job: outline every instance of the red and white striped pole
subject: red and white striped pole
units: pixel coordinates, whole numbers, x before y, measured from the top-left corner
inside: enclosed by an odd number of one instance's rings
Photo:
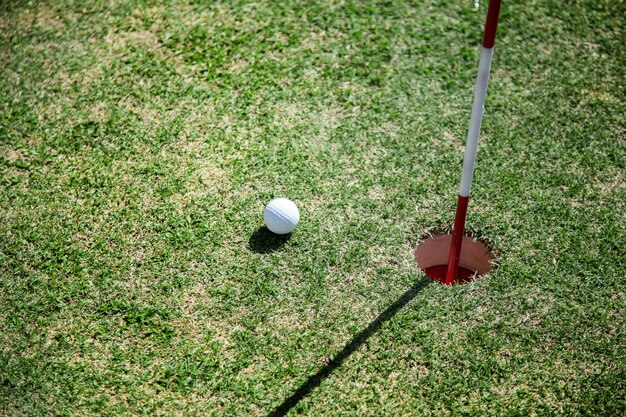
[[[474,99],[471,114],[470,124],[467,137],[465,153],[453,232],[448,261],[448,267],[444,284],[449,285],[457,281],[459,262],[469,199],[481,125],[484,107],[484,103],[490,71],[490,67],[493,53],[501,3],[501,0],[490,0],[489,3],[480,59],[474,94]]]

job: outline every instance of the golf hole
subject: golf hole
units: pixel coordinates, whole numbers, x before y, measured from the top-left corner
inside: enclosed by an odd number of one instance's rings
[[[445,283],[448,259],[452,234],[444,234],[428,238],[419,243],[412,253],[419,268],[429,277],[433,280],[438,282]],[[486,245],[479,241],[465,236],[462,243],[459,265],[459,269],[458,278],[456,284],[464,284],[470,282],[480,276],[486,274],[492,270],[494,257]]]

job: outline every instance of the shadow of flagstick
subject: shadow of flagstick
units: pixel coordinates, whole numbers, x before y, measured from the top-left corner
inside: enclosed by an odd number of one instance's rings
[[[353,338],[342,350],[315,374],[309,377],[291,396],[286,399],[267,416],[270,417],[279,417],[284,416],[306,396],[314,389],[337,368],[375,333],[379,330],[383,323],[390,319],[401,309],[406,305],[423,289],[431,282],[429,279],[424,279],[415,284],[384,311],[364,329],[356,335]]]

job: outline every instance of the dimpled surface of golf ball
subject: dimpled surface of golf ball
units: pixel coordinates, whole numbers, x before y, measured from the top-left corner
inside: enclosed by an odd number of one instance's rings
[[[264,213],[264,222],[268,229],[274,233],[279,234],[287,234],[294,230],[298,223],[300,218],[299,210],[294,202],[286,198],[278,198],[269,202],[265,208]]]

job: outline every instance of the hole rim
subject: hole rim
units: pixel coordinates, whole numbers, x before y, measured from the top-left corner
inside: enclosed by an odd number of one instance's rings
[[[470,231],[463,238],[461,257],[459,264],[459,278],[452,284],[467,284],[494,272],[499,268],[498,259],[499,255],[489,240],[484,238],[481,234]],[[419,269],[423,272],[432,280],[441,283],[445,283],[445,272],[442,273],[442,269],[446,270],[452,231],[448,225],[442,225],[432,229],[419,240],[412,250],[413,259]],[[428,260],[426,255],[418,253],[420,249],[425,250],[424,245],[433,245],[434,240],[435,249],[429,249],[437,252],[434,259]],[[483,257],[476,261],[475,257]],[[476,267],[476,263],[480,263],[480,267]]]

